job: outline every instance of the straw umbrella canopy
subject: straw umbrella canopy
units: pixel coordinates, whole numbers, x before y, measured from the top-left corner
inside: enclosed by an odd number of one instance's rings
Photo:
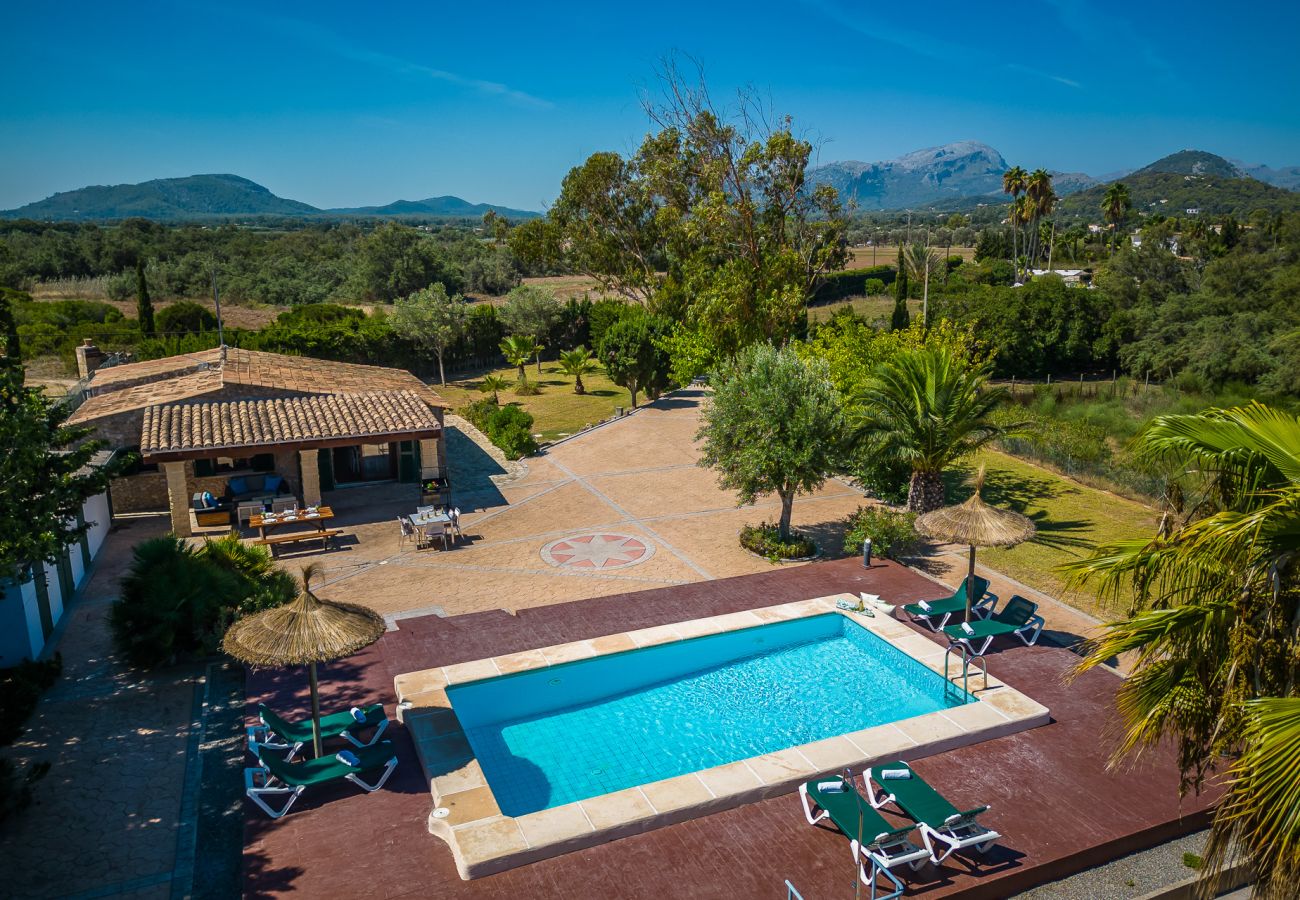
[[[311,565],[303,568],[301,591],[296,599],[285,605],[256,613],[237,622],[226,633],[222,646],[227,654],[249,665],[280,667],[305,664],[309,666],[314,752],[317,757],[321,756],[320,717],[316,664],[349,656],[376,641],[386,631],[386,625],[379,613],[360,605],[322,600],[310,591],[310,581],[319,571],[317,566]]]
[[[977,475],[974,494],[962,504],[942,508],[920,516],[916,522],[917,531],[929,537],[946,542],[969,545],[969,565],[966,588],[966,620],[970,620],[974,588],[976,547],[1010,547],[1031,539],[1037,531],[1032,520],[1018,512],[989,506],[981,497],[985,474],[982,466]]]

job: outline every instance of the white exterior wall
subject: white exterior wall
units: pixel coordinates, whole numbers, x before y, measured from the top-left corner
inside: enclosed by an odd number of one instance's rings
[[[45,646],[35,579],[19,585],[12,585],[0,591],[0,666],[13,666],[25,658],[34,659],[40,655]],[[89,499],[83,508],[84,519],[92,525],[86,535],[92,561],[102,548],[111,525],[107,493]],[[71,598],[63,596],[56,565],[44,564],[51,622],[57,627]],[[72,543],[66,550],[69,560],[74,588],[78,588],[85,582],[88,573],[83,562],[80,543]]]

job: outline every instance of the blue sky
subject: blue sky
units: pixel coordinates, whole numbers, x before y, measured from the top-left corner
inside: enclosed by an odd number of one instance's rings
[[[564,173],[595,150],[630,151],[648,129],[639,96],[655,87],[655,65],[675,50],[703,63],[715,97],[726,99],[739,85],[752,84],[822,144],[821,160],[888,158],[917,148],[966,138],[990,142],[1012,163],[1099,174],[1144,164],[1168,152],[1191,147],[1269,165],[1300,165],[1300,3],[1135,4],[1130,2],[878,3],[584,3],[214,2],[206,3],[35,3],[10,5],[0,111],[0,209],[87,184],[119,183],[205,172],[230,172],[252,178],[278,194],[321,206],[349,206],[445,194],[536,210],[554,198]]]

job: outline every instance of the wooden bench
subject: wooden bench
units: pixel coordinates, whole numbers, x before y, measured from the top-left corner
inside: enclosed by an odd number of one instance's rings
[[[307,541],[322,540],[324,548],[328,549],[333,538],[343,534],[342,529],[324,529],[318,530],[273,534],[266,537],[251,540],[253,544],[270,546],[273,556],[277,545],[297,543]]]

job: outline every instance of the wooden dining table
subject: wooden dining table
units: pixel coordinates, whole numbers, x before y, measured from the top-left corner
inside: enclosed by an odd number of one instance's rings
[[[322,505],[313,509],[309,508],[275,513],[266,513],[252,516],[249,521],[251,527],[257,528],[260,538],[265,538],[268,532],[287,525],[310,524],[320,531],[326,530],[325,521],[334,517],[332,510],[329,506]]]

